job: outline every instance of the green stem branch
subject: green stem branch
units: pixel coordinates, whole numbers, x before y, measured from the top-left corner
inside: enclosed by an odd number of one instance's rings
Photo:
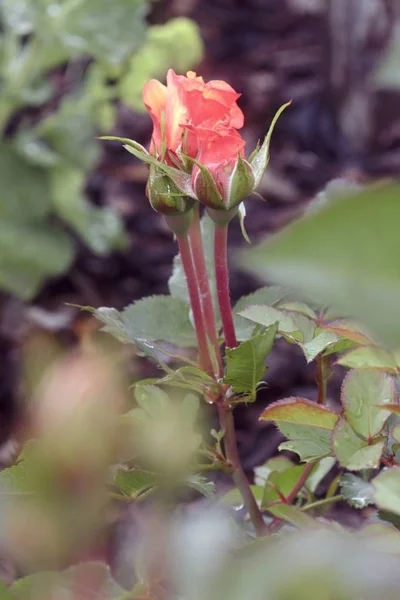
[[[341,495],[337,495],[329,498],[322,499],[306,505],[302,507],[301,511],[307,511],[326,506],[332,503],[335,503],[344,500],[344,497]]]
[[[222,428],[225,432],[224,442],[227,459],[231,463],[233,471],[232,476],[235,483],[241,494],[245,506],[249,514],[258,537],[264,535],[268,532],[268,528],[263,518],[262,514],[253,494],[249,483],[241,465],[237,445],[232,409],[221,403],[218,405],[219,417]]]

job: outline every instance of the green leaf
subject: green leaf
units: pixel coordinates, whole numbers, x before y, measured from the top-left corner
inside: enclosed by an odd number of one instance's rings
[[[150,415],[156,418],[168,408],[171,402],[167,393],[156,385],[149,385],[137,384],[135,387],[135,397],[138,404],[142,408]]]
[[[0,143],[0,178],[2,195],[0,199],[0,221],[10,220],[17,222],[25,222],[42,219],[49,213],[51,207],[49,185],[46,171],[31,165],[18,154],[13,147],[5,143]]]
[[[362,346],[349,351],[337,360],[337,364],[350,368],[363,369],[378,369],[390,373],[397,374],[398,370],[397,362],[393,354],[387,350],[378,346]]]
[[[274,502],[279,502],[288,497],[295,487],[304,471],[305,465],[296,465],[298,466],[293,466],[283,471],[274,471],[269,476],[264,487],[264,491],[261,505],[262,509],[266,509],[267,505]]]
[[[375,490],[375,502],[379,508],[400,515],[400,467],[393,467],[382,472],[375,478],[371,482]]]
[[[203,44],[199,28],[196,23],[185,17],[172,18],[162,25],[155,25],[148,28],[146,41],[131,58],[125,74],[121,79],[118,87],[120,99],[127,105],[136,110],[144,111],[142,94],[144,85],[152,78],[162,79],[170,67],[179,73],[184,73],[193,66],[200,62],[203,54]]]
[[[275,115],[271,123],[270,127],[263,143],[259,150],[254,154],[253,154],[249,160],[251,167],[252,167],[255,179],[254,190],[258,187],[268,165],[270,156],[269,150],[272,133],[277,121],[282,113],[291,103],[290,101],[282,106],[280,108]]]
[[[59,34],[64,45],[76,55],[88,54],[102,61],[106,61],[113,64],[118,65],[128,57],[145,39],[145,21],[147,6],[145,0],[113,0],[112,8],[108,0],[82,0],[71,5],[71,9],[65,8],[58,21]],[[65,5],[61,4],[60,9]]]
[[[266,370],[265,361],[272,348],[277,330],[276,325],[272,325],[267,331],[248,340],[239,344],[236,348],[226,348],[226,370],[224,378],[224,382],[232,386],[233,390],[238,394],[245,394],[246,401],[254,402],[256,398],[257,387],[263,376]]]
[[[384,342],[395,345],[400,341],[400,322],[398,318],[398,308],[400,300],[400,272],[398,266],[398,257],[400,253],[400,239],[396,225],[400,221],[399,185],[372,186],[362,192],[341,198],[315,214],[299,219],[269,241],[243,253],[243,264],[261,276],[282,285],[288,285],[301,293],[307,293],[322,305],[332,305],[339,313],[355,317],[363,322]]]
[[[320,483],[331,470],[336,463],[336,458],[328,456],[323,458],[315,465],[307,479],[306,484],[307,489],[314,494],[316,491]]]
[[[254,480],[256,485],[264,487],[267,480],[270,474],[274,471],[281,472],[285,470],[294,466],[294,464],[287,456],[279,455],[268,460],[265,464],[254,469]]]
[[[289,440],[280,444],[279,450],[286,450],[298,454],[301,461],[308,462],[316,460],[331,455],[331,431],[313,426],[279,422],[278,427],[281,432]]]
[[[304,398],[296,397],[291,397],[273,403],[266,408],[260,416],[260,420],[267,421],[273,421],[278,424],[283,423],[288,423],[298,425],[304,425],[321,428],[330,431],[333,429],[338,419],[339,415],[333,411]]]
[[[303,344],[300,344],[305,356],[308,363],[312,362],[318,355],[325,352],[329,348],[333,345],[337,343],[339,339],[337,335],[333,332],[321,329],[320,330],[316,329],[316,335],[311,340]]]
[[[26,301],[31,300],[36,294],[47,277],[52,277],[61,274],[67,270],[74,256],[74,248],[71,239],[63,231],[48,225],[19,223],[0,221],[0,287],[4,290],[17,296]]]
[[[94,167],[100,157],[100,145],[95,138],[95,118],[94,111],[96,103],[92,97],[81,90],[81,94],[70,95],[65,97],[57,111],[40,121],[34,131],[38,139],[46,142],[54,153],[58,154],[60,158],[71,166],[87,172]]]
[[[234,505],[243,505],[243,498],[239,489],[235,488],[229,491],[221,497],[220,496],[219,501],[225,504]],[[264,485],[250,485],[251,490],[257,502],[261,502],[263,496],[264,490]]]
[[[372,444],[368,444],[365,440],[361,439],[344,419],[341,419],[336,426],[332,435],[332,446],[335,454],[340,464],[349,470],[354,471],[365,469],[377,468],[385,445],[384,441],[378,441]]]
[[[22,36],[29,34],[32,31],[34,23],[34,6],[32,0],[2,0],[0,7],[0,13],[4,21],[5,25],[15,33]]]
[[[158,295],[160,296],[151,296],[140,300],[128,306],[121,312],[111,308],[102,307],[94,311],[94,316],[107,325],[103,329],[124,343],[153,342],[159,340],[164,341],[179,347],[195,347],[197,343],[195,333],[189,318],[189,308],[187,304],[176,297]]]
[[[193,489],[208,498],[212,498],[215,494],[215,484],[212,482],[207,480],[203,475],[197,474],[192,474],[185,479],[185,483],[189,488]]]
[[[32,477],[29,469],[27,470],[26,465],[22,463],[4,469],[0,473],[0,496],[4,497],[26,495],[31,495],[35,492],[35,488],[32,484]]]
[[[61,166],[51,169],[50,178],[54,208],[56,213],[78,233],[87,244],[92,251],[98,254],[105,254],[114,248],[121,248],[126,240],[124,233],[122,221],[114,210],[108,207],[102,208],[91,205],[83,195],[83,190],[85,182],[85,172],[74,167]]]
[[[240,312],[240,316],[253,322],[263,326],[268,327],[274,323],[278,323],[278,330],[284,337],[301,345],[309,341],[313,338],[315,327],[314,323],[307,317],[301,314],[287,311],[282,311],[270,306],[260,305],[252,305]]]
[[[258,304],[273,306],[287,296],[288,292],[286,289],[279,287],[265,286],[250,294],[242,297],[233,308],[234,324],[237,338],[240,342],[250,338],[255,327],[254,323],[250,322],[239,314],[245,309],[253,305],[260,305]],[[211,243],[211,249],[214,247]],[[208,243],[212,242],[211,238]]]
[[[316,521],[311,517],[296,507],[288,504],[277,504],[279,505],[272,506],[268,508],[268,512],[272,514],[275,517],[281,519],[290,523],[300,529],[315,527]]]
[[[125,591],[117,584],[111,576],[109,568],[104,563],[96,562],[85,562],[61,572],[42,572],[27,576],[14,582],[9,589],[13,600],[43,600],[47,598],[89,598],[91,600],[117,600]]]
[[[369,505],[374,504],[374,488],[370,483],[355,475],[350,473],[345,473],[340,480],[340,486],[341,492],[347,502],[355,508],[362,509]]]
[[[158,482],[157,476],[153,473],[137,469],[128,470],[118,469],[114,475],[114,485],[118,488],[126,495],[130,497],[135,498],[145,491],[155,486]]]
[[[376,436],[381,432],[386,421],[390,414],[390,410],[386,411],[382,408],[382,405],[389,404],[395,404],[396,399],[394,382],[393,378],[385,373],[374,371],[367,371],[355,369],[348,373],[344,380],[342,387],[341,400],[344,407],[344,414],[345,418],[354,431],[365,438],[369,439]]]

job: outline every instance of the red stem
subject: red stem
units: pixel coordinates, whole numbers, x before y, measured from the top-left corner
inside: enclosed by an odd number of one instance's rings
[[[225,341],[226,346],[232,348],[238,345],[236,337],[230,300],[229,285],[229,279],[227,259],[227,242],[228,224],[222,226],[215,224],[214,252],[218,299]]]
[[[222,378],[223,372],[222,360],[219,346],[215,317],[213,304],[208,275],[204,256],[204,252],[200,226],[199,211],[197,210],[189,232],[189,237],[194,265],[197,277],[206,332],[213,347],[218,364],[219,371],[218,376]]]
[[[301,490],[305,484],[315,464],[311,462],[305,466],[304,470],[298,480],[294,487],[287,497],[285,502],[288,504],[292,504]]]
[[[214,376],[213,367],[209,352],[202,309],[196,275],[188,237],[188,235],[177,237],[182,263],[186,278],[197,338],[199,350],[199,358],[201,366],[210,376]]]

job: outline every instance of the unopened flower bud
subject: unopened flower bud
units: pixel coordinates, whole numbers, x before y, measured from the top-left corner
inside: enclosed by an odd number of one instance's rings
[[[146,189],[146,193],[152,207],[156,211],[164,215],[170,216],[181,215],[187,212],[192,208],[194,201],[183,194],[169,177],[155,167],[151,165],[149,178]]]

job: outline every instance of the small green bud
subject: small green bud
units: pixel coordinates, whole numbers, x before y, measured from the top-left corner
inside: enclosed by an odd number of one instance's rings
[[[182,215],[191,209],[194,203],[194,200],[184,195],[169,177],[152,165],[150,168],[150,174],[146,189],[146,194],[153,209],[158,212],[164,215]]]

